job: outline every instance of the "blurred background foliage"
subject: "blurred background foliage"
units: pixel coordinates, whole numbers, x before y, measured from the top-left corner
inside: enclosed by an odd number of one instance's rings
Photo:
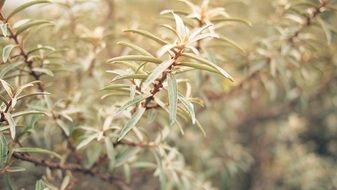
[[[120,95],[101,99],[105,92],[99,91],[112,81],[113,75],[105,70],[126,68],[104,63],[110,58],[127,54],[132,50],[115,44],[119,41],[126,41],[137,44],[150,52],[158,52],[158,45],[144,37],[122,32],[126,29],[135,28],[144,29],[167,40],[171,34],[161,28],[160,24],[175,25],[172,17],[158,14],[163,10],[169,9],[190,12],[190,8],[178,0],[56,0],[51,4],[37,5],[14,16],[9,24],[15,24],[26,19],[46,20],[53,23],[32,28],[21,37],[27,50],[42,46],[51,46],[51,50],[40,50],[33,59],[45,61],[45,69],[40,79],[49,95],[49,106],[43,98],[28,99],[18,104],[16,110],[36,109],[48,112],[48,116],[32,115],[20,119],[21,125],[29,128],[29,133],[19,139],[23,147],[38,147],[53,151],[63,156],[71,163],[79,162],[87,168],[109,172],[118,177],[115,183],[112,177],[102,181],[93,174],[43,167],[13,157],[7,164],[23,167],[26,171],[16,172],[1,172],[0,189],[34,189],[37,180],[52,189],[203,189],[258,190],[262,189],[317,190],[337,189],[337,56],[337,5],[335,0],[326,1],[310,0],[216,0],[210,1],[210,7],[222,7],[233,17],[251,21],[251,28],[236,22],[226,22],[215,31],[234,42],[241,50],[230,44],[216,40],[206,44],[202,53],[232,74],[235,81],[231,82],[214,74],[201,71],[187,72],[180,78],[188,79],[191,85],[192,97],[199,97],[204,106],[195,104],[196,116],[206,132],[206,136],[197,128],[188,123],[183,124],[185,134],[181,134],[178,127],[169,127],[163,114],[152,112],[146,115],[139,125],[140,140],[132,136],[127,138],[138,143],[127,146],[114,143],[114,165],[110,166],[103,141],[94,141],[82,149],[76,150],[76,146],[81,143],[85,132],[79,127],[88,126],[100,129],[112,111],[126,99]],[[157,146],[148,144],[157,138],[167,147],[167,155],[156,160]],[[17,79],[13,70],[5,80],[11,84],[23,84],[33,78]],[[3,10],[6,16],[17,6],[8,4]],[[196,28],[196,22],[184,17],[184,21]],[[10,40],[2,37],[0,44],[3,48]],[[11,141],[9,133],[2,129],[7,141]],[[158,171],[158,163],[164,163],[163,170]],[[44,159],[53,159],[47,155],[37,155]],[[1,63],[1,71],[9,63]],[[12,55],[21,53],[14,49]],[[23,126],[17,131],[24,131]],[[1,95],[6,93],[2,88]],[[77,160],[78,153],[82,157]],[[200,0],[193,3],[200,4]]]

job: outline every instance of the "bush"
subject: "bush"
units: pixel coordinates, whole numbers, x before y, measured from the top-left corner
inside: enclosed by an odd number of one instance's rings
[[[226,1],[228,0],[194,2],[186,0],[177,1],[93,0],[31,0],[11,9],[1,0],[0,6],[2,61],[0,65],[1,100],[0,119],[0,185],[1,189],[120,189],[318,189],[337,189],[336,160],[337,95],[336,16],[337,7],[334,0]]]

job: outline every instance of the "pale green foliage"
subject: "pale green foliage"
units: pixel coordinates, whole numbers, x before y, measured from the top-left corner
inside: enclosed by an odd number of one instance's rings
[[[0,1],[0,21],[2,54],[0,69],[0,188],[9,189],[61,190],[72,189],[206,189],[336,189],[336,164],[337,88],[336,24],[337,20],[335,0],[216,1],[206,0],[198,1],[186,0],[172,1],[150,0],[146,1],[126,0],[33,0],[11,9],[3,8],[4,1]]]

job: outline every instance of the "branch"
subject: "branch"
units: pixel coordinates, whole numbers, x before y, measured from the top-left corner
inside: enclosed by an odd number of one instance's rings
[[[71,171],[99,178],[100,180],[113,184],[117,185],[119,187],[124,190],[131,190],[129,186],[123,180],[112,175],[108,173],[102,173],[98,171],[94,171],[90,169],[87,169],[77,164],[63,164],[49,160],[37,158],[31,156],[26,154],[17,153],[13,153],[13,157],[18,160],[26,161],[34,164],[38,166],[47,167],[51,169],[59,169],[65,171]]]

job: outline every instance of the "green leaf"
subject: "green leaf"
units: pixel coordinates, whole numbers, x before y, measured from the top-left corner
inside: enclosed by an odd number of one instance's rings
[[[146,56],[152,56],[153,58],[153,55],[144,49],[136,45],[130,43],[124,42],[119,42],[116,44],[121,45],[122,45],[130,48]]]
[[[16,131],[16,124],[11,114],[9,113],[3,113],[5,117],[5,118],[7,121],[9,125],[11,135],[12,139],[15,139]]]
[[[210,67],[210,66],[197,63],[191,62],[178,62],[178,64],[176,65],[190,67],[196,69],[203,70],[219,74],[217,70],[212,67]]]
[[[7,64],[5,67],[1,68],[0,73],[0,78],[4,78],[5,77],[7,73],[11,73],[12,70],[17,69],[17,67],[18,67],[23,64],[25,63],[23,62],[15,62],[17,63]]]
[[[129,101],[117,110],[115,114],[113,115],[117,116],[118,115],[125,110],[131,106],[135,105],[147,98],[146,96],[136,96],[135,98]]]
[[[110,63],[122,61],[141,61],[150,62],[158,64],[162,62],[160,59],[150,56],[138,55],[137,55],[128,55],[124,56],[121,56],[110,59],[105,63]]]
[[[174,61],[174,60],[169,59],[171,60],[168,60],[163,62],[152,71],[152,72],[147,78],[144,82],[143,85],[143,89],[147,89],[150,85],[151,84],[168,68],[171,66]]]
[[[7,140],[5,136],[4,135],[0,134],[0,170],[4,168],[6,166],[8,159],[9,149],[9,145]]]
[[[240,18],[216,18],[218,19],[213,19],[210,21],[214,23],[225,22],[237,22],[242,23],[250,27],[252,27],[252,23],[250,21]]]
[[[233,81],[233,79],[227,72],[217,65],[203,58],[197,56],[193,54],[187,53],[183,53],[183,56],[193,59],[209,66],[212,67],[218,71],[218,73],[222,75],[226,78],[232,81]]]
[[[2,23],[1,25],[0,23],[0,28],[4,37],[10,36],[9,35],[7,24]]]
[[[116,161],[116,154],[114,149],[113,144],[109,138],[110,137],[105,137],[104,140],[106,148],[106,150],[109,160],[109,167],[111,170],[114,166]]]
[[[195,124],[196,120],[194,108],[193,104],[183,96],[179,95],[178,96],[179,101],[184,105],[184,106],[190,115],[191,117],[192,123]]]
[[[20,6],[15,9],[8,15],[7,20],[8,20],[16,14],[27,8],[32,6],[36,4],[50,3],[52,1],[46,0],[34,0],[36,1],[31,1]]]
[[[142,107],[139,107],[137,111],[136,112],[126,124],[121,131],[119,136],[118,141],[119,141],[124,138],[127,134],[138,122],[140,120],[146,109],[147,108]]]
[[[46,92],[34,92],[36,93],[32,93],[20,96],[17,98],[18,101],[25,98],[32,96],[43,95],[41,96],[46,95],[50,95],[50,93]]]
[[[98,137],[98,134],[96,133],[94,134],[92,134],[88,136],[83,140],[80,142],[76,148],[78,150],[87,145],[96,138]]]
[[[102,90],[114,90],[123,89],[127,89],[128,90],[129,89],[129,85],[121,84],[112,84],[110,85],[109,85],[103,88]]]
[[[70,131],[68,127],[61,119],[57,119],[56,122],[58,126],[62,129],[64,133],[68,136],[70,135]]]
[[[37,181],[36,180],[35,189],[36,190],[44,190],[45,186],[45,185],[42,179],[41,179]]]
[[[0,81],[3,87],[7,93],[9,97],[12,97],[10,98],[14,97],[14,92],[13,88],[10,84],[5,81],[1,79],[0,80]]]
[[[177,83],[175,78],[173,74],[169,73],[168,76],[168,86],[169,104],[169,109],[170,125],[172,125],[176,122],[177,108],[178,98],[178,94]]]
[[[66,175],[62,181],[61,185],[60,190],[67,190],[67,188],[69,185],[71,181],[70,182],[71,178],[69,175]]]
[[[16,46],[17,48],[17,45],[9,44],[10,45],[6,45],[3,49],[2,54],[2,59],[5,64],[8,60],[12,51]]]
[[[41,114],[47,116],[49,115],[47,113],[42,111],[37,111],[31,110],[29,111],[24,111],[13,113],[12,116],[14,118],[27,115],[37,114]]]
[[[46,154],[51,155],[58,158],[58,159],[62,160],[62,156],[58,154],[55,152],[48,150],[40,148],[32,147],[18,147],[20,148],[16,148],[12,151],[22,153],[35,153]]]
[[[235,42],[225,37],[221,37],[217,39],[221,40],[219,41],[223,41],[229,44],[243,52],[245,55],[246,53],[246,51]]]
[[[135,148],[133,149],[132,149],[129,151],[124,152],[116,157],[115,167],[117,167],[121,166],[126,162],[129,160],[141,150],[139,148]]]
[[[128,32],[135,33],[139,34],[152,40],[153,40],[161,45],[164,45],[169,43],[165,41],[166,40],[161,39],[149,32],[143,30],[137,29],[128,29],[130,30],[126,30],[123,32]]]
[[[44,24],[52,24],[52,22],[43,20],[34,20],[36,21],[32,21],[24,24],[17,28],[16,35],[20,35],[23,32],[32,27]]]

